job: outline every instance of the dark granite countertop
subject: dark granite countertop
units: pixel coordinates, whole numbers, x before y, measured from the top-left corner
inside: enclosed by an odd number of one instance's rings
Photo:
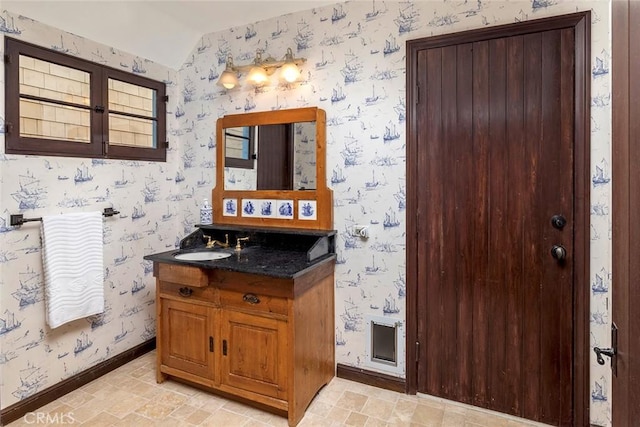
[[[307,232],[296,230],[264,230],[252,228],[236,227],[232,228],[223,226],[201,226],[198,230],[183,239],[179,249],[144,256],[145,260],[164,263],[192,266],[207,269],[217,269],[282,278],[295,278],[305,273],[316,266],[335,260],[336,256],[333,245],[334,231],[322,232]],[[173,257],[178,254],[197,251],[211,251],[229,253],[230,257],[209,261],[180,260]],[[222,248],[206,249],[204,235],[208,235],[217,240],[224,241],[223,235],[229,233],[230,248]],[[249,242],[242,244],[243,249],[239,252],[234,250],[236,238],[241,236],[250,236]],[[328,239],[328,246],[325,251],[319,251],[313,249],[324,245],[312,245],[318,239]]]

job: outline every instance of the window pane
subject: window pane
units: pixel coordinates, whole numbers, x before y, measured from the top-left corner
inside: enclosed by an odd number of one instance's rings
[[[156,102],[156,91],[148,88],[128,83],[113,79],[109,79],[108,83],[109,87],[109,92],[108,96],[109,102],[109,110],[114,111],[134,114],[156,118],[155,108]]]
[[[63,66],[27,56],[20,55],[19,68],[19,80],[20,86],[19,90],[21,95],[30,95],[65,102],[73,103],[83,105],[90,105],[90,74],[80,70]]]
[[[78,108],[30,100],[20,99],[20,137],[26,137],[41,138],[61,140],[67,140],[75,142],[90,142],[90,111]]]
[[[109,134],[108,138],[109,144],[151,148],[155,148],[156,121],[127,117],[114,114],[109,114]]]

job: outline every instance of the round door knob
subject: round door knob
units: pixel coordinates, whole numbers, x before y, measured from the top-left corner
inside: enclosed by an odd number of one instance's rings
[[[553,258],[560,261],[565,259],[567,254],[566,250],[563,246],[559,245],[554,245],[551,250],[551,255],[552,253]]]

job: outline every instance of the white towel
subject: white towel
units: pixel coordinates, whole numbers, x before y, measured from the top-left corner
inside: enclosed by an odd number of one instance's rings
[[[104,311],[102,216],[100,212],[86,212],[42,217],[42,241],[46,304],[46,319],[49,326],[55,328],[73,320],[100,313]]]

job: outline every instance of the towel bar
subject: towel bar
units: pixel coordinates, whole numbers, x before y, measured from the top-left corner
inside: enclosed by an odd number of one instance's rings
[[[37,218],[24,218],[22,214],[11,214],[10,217],[10,226],[20,226],[27,222],[39,221],[43,221],[41,217]],[[119,214],[120,212],[115,210],[112,208],[104,208],[102,215],[105,217],[110,217]]]

